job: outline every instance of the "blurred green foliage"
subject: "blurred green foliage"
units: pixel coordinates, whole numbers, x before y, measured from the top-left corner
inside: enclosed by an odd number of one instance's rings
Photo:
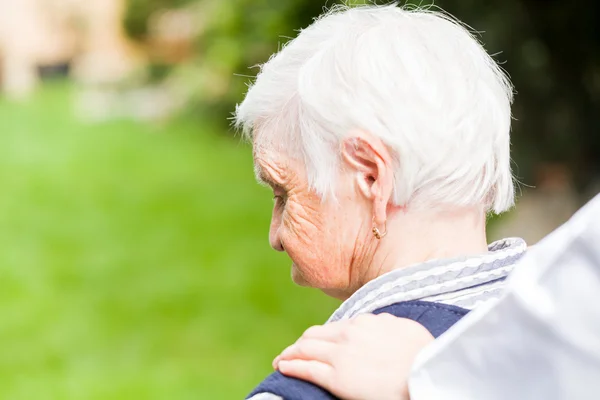
[[[0,100],[0,182],[4,195],[0,197],[0,275],[3,283],[0,292],[0,398],[12,400],[53,399],[242,399],[270,370],[271,359],[310,325],[323,322],[336,305],[319,292],[295,287],[289,279],[289,260],[269,248],[267,237],[271,205],[269,193],[254,182],[250,149],[233,143],[231,138],[214,134],[214,127],[181,119],[159,128],[123,121],[90,126],[78,121],[67,109],[72,100],[69,88],[58,86],[44,89],[30,103],[15,104]]]

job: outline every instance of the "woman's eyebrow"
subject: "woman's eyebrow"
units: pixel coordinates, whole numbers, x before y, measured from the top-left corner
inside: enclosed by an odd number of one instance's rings
[[[276,184],[264,170],[258,163],[255,163],[254,170],[256,179],[259,184],[269,186],[272,188],[280,187],[280,185]]]

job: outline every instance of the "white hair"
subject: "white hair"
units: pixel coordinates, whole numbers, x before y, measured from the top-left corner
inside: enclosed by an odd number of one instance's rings
[[[235,122],[249,138],[256,129],[255,146],[267,146],[305,161],[310,187],[323,196],[335,193],[335,182],[340,162],[340,142],[355,130],[363,130],[380,137],[392,154],[395,163],[393,202],[398,205],[433,207],[441,205],[484,206],[486,210],[501,213],[514,204],[514,186],[510,165],[510,136],[512,85],[507,77],[482,46],[464,26],[445,13],[420,8],[410,9],[393,6],[337,7],[319,18],[265,63],[242,103],[236,107]]]

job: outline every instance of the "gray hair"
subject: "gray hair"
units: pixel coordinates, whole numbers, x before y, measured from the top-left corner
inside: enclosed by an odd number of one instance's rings
[[[236,107],[235,121],[249,139],[258,128],[255,145],[284,152],[305,162],[310,186],[323,196],[335,194],[335,181],[340,162],[340,142],[355,130],[365,130],[381,138],[393,156],[396,170],[393,202],[398,205],[433,207],[446,204],[460,206],[483,205],[487,211],[503,212],[514,204],[514,186],[510,165],[510,137],[512,86],[507,76],[466,28],[446,13],[418,8],[410,9],[388,5],[384,6],[336,7],[323,15],[265,63],[242,103]]]

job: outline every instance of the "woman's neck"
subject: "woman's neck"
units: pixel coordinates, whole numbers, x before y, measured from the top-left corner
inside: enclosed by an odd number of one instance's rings
[[[393,213],[387,224],[387,235],[379,241],[375,239],[371,257],[365,259],[371,260],[361,267],[362,271],[356,271],[357,284],[352,293],[367,282],[393,270],[436,259],[454,258],[461,256],[479,254],[487,252],[487,245],[485,227],[485,213],[480,209],[460,209],[451,211],[408,211],[399,210]]]

